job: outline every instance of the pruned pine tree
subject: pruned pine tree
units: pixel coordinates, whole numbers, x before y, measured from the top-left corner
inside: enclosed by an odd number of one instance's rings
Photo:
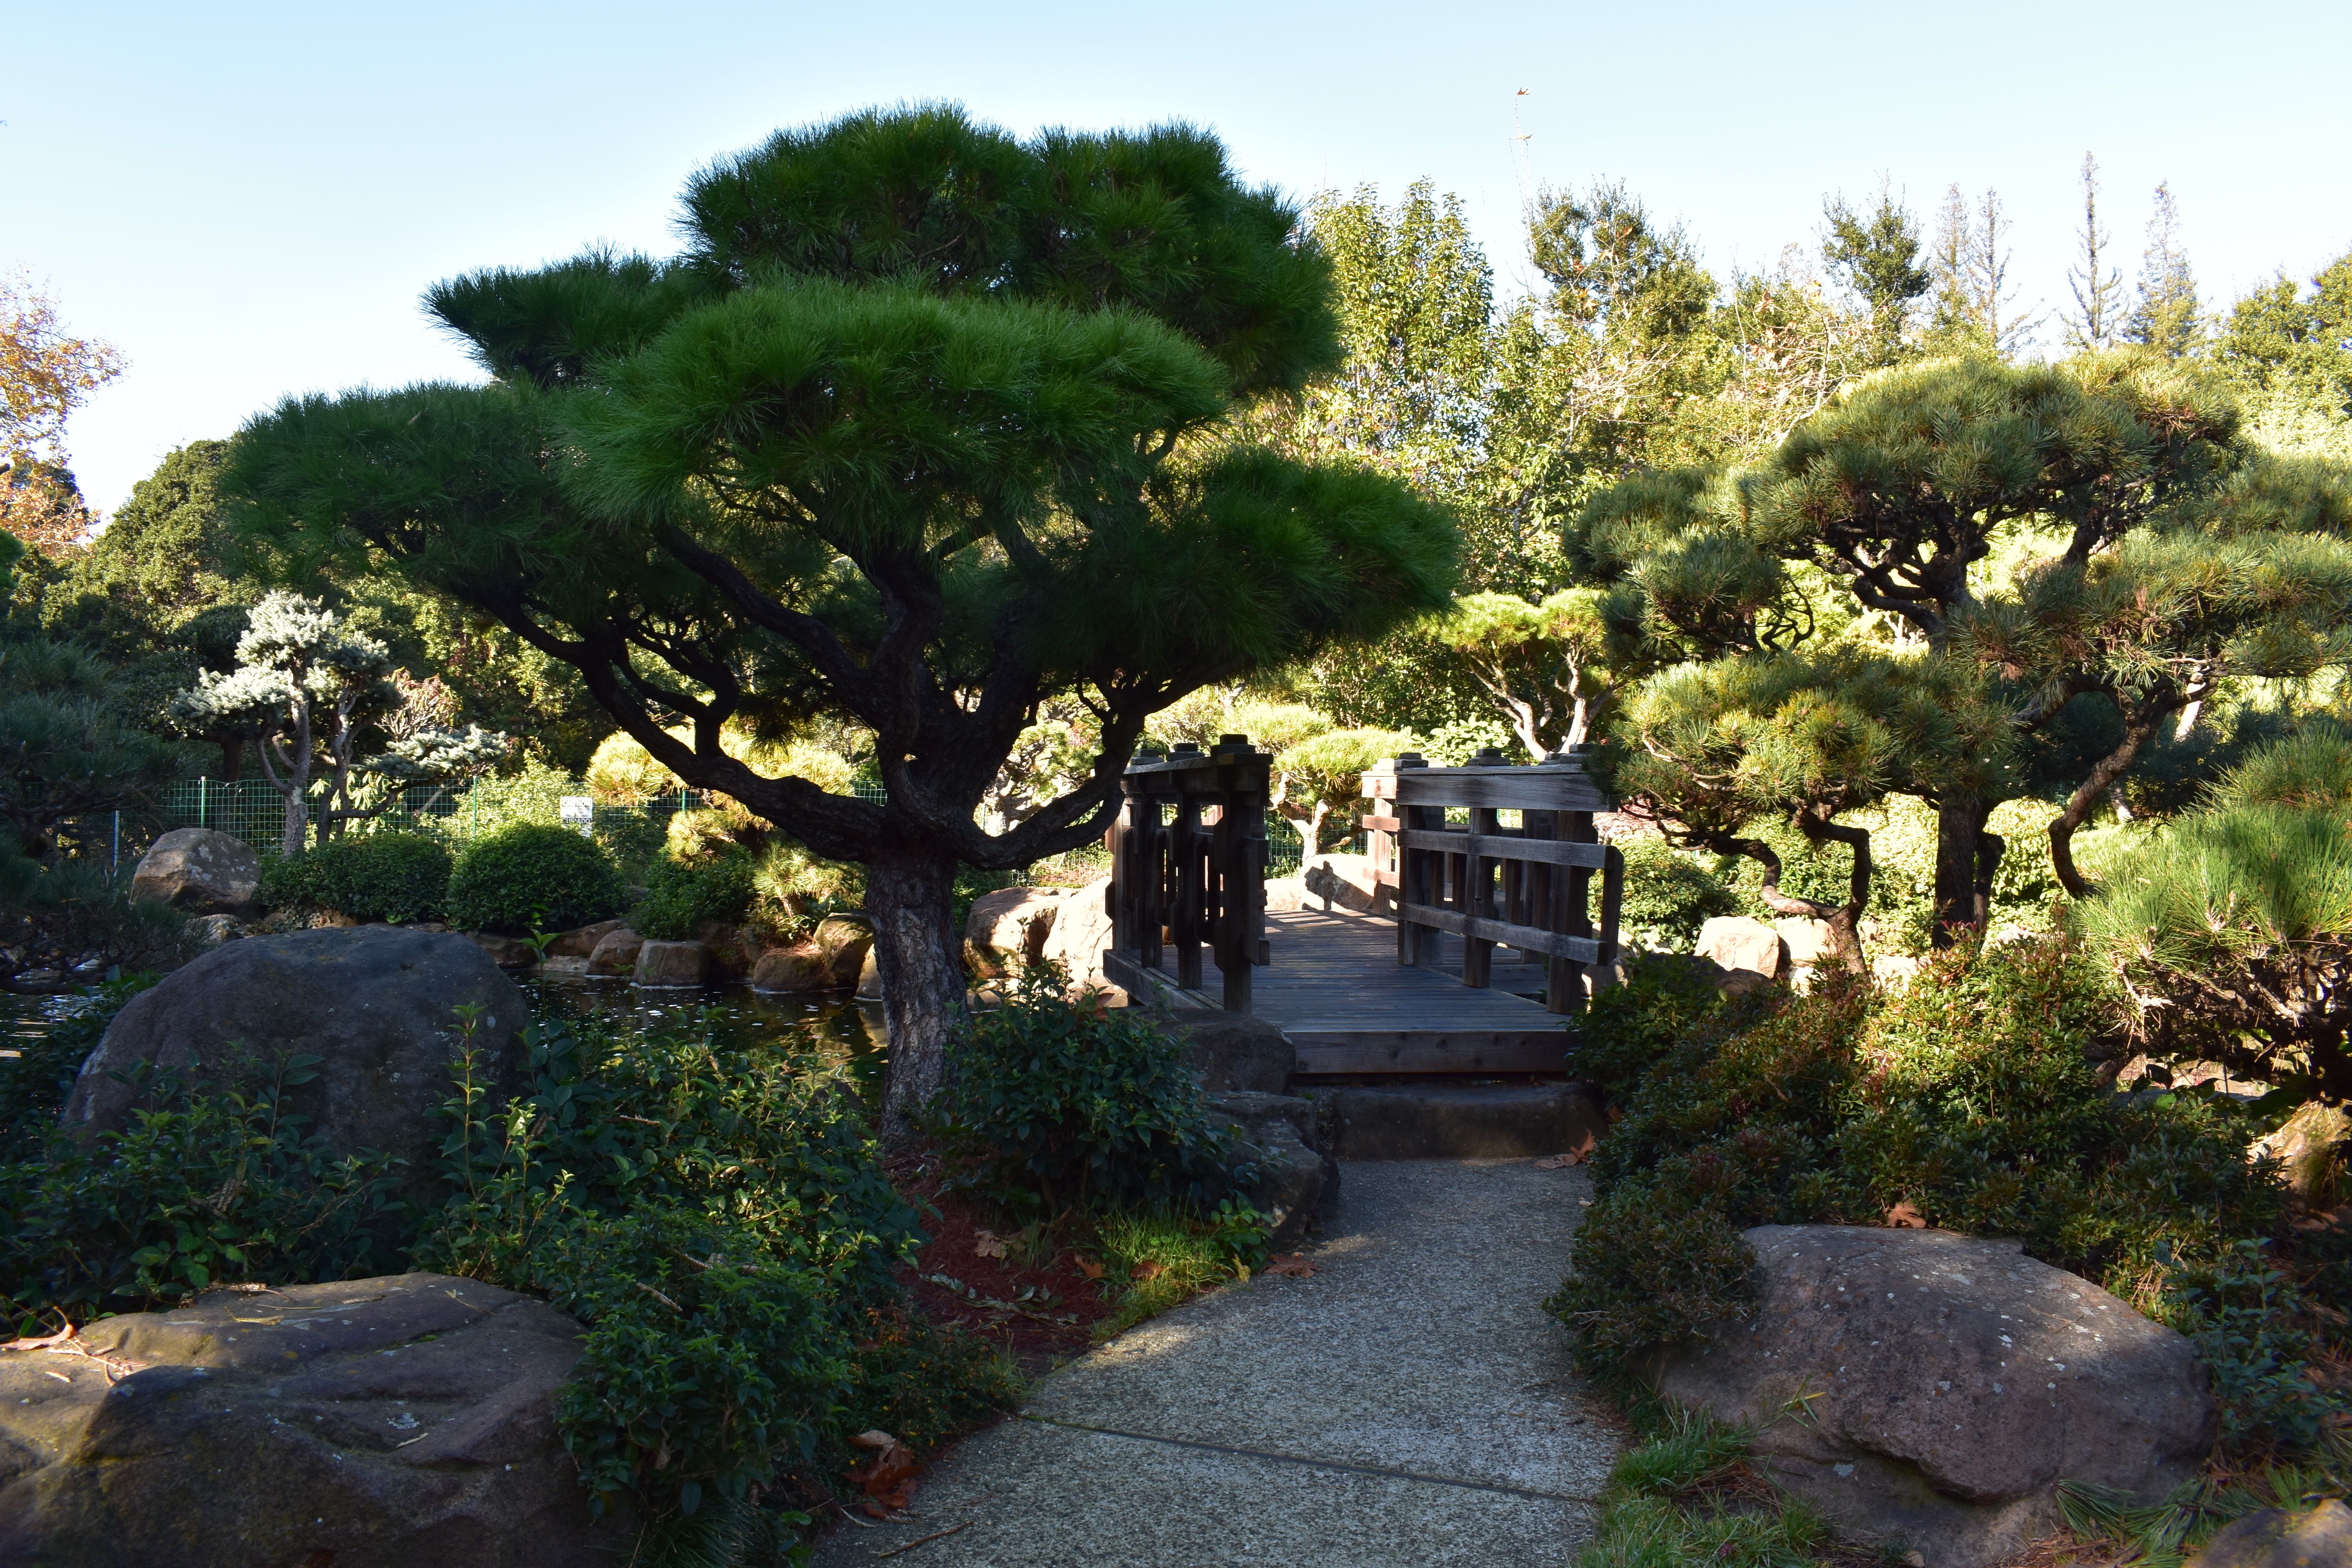
[[[1902,790],[1933,803],[1938,820],[1935,905],[1940,942],[1984,922],[2002,842],[1984,828],[1990,808],[2014,785],[2006,754],[2017,740],[2052,722],[2070,694],[2137,695],[2141,674],[2102,665],[2105,653],[2052,629],[2037,641],[2026,634],[2063,602],[2088,615],[2093,599],[2066,599],[2061,585],[2122,584],[2134,563],[2155,572],[2160,552],[2118,553],[2134,531],[2229,495],[2231,467],[2243,464],[2233,403],[2211,384],[2152,355],[2124,351],[2048,368],[2015,368],[1980,358],[1933,362],[1885,373],[1798,429],[1765,466],[1731,484],[1705,475],[1644,476],[1595,500],[1580,529],[1594,540],[1625,530],[1628,576],[1660,607],[1647,617],[1683,635],[1683,658],[1752,659],[1801,643],[1810,627],[1789,594],[1774,592],[1761,560],[1808,561],[1860,603],[1913,631],[1925,682],[1952,701],[1979,688],[2000,724],[1961,723],[1936,776]],[[2001,540],[2028,526],[2055,530],[2056,556],[2039,576],[2042,609],[2007,600],[1989,605],[1971,572]],[[2200,657],[2220,659],[2245,643],[2208,641]],[[1748,629],[1784,627],[1769,644]],[[2161,623],[2168,601],[2159,593],[2150,611]],[[2240,497],[2248,517],[2262,512],[2254,497]],[[2001,626],[2011,644],[1985,640]],[[1643,529],[1660,542],[1643,551]]]
[[[2124,281],[2120,270],[2110,265],[2111,237],[2098,216],[2097,166],[2094,155],[2086,151],[2080,174],[2084,203],[2083,226],[2078,238],[2081,259],[2069,274],[2069,286],[2074,307],[2063,322],[2067,342],[2074,350],[2103,350],[2116,345],[2123,328]]]
[[[1563,589],[1536,604],[1509,594],[1482,593],[1458,597],[1449,613],[1430,622],[1438,641],[1451,648],[1507,720],[1527,752],[1536,760],[1586,742],[1609,694],[1609,632],[1601,590],[1584,586]]]
[[[539,270],[490,269],[436,286],[428,300],[494,380],[290,401],[242,433],[232,475],[257,529],[299,551],[360,554],[478,608],[581,672],[591,693],[654,758],[691,784],[728,795],[824,858],[864,864],[892,1046],[885,1125],[900,1136],[940,1084],[945,1041],[966,1010],[950,897],[958,865],[1011,869],[1098,838],[1118,805],[1118,779],[1149,715],[1193,689],[1385,630],[1445,603],[1457,548],[1452,519],[1401,483],[1351,462],[1304,462],[1255,447],[1223,423],[1237,402],[1297,391],[1339,361],[1328,266],[1285,201],[1236,180],[1214,138],[1189,128],[1017,139],[944,107],[851,115],[710,164],[686,189],[687,253],[668,261],[594,252]],[[1099,751],[1085,781],[999,835],[982,830],[974,813],[1042,701],[1080,700],[1097,726]],[[719,744],[730,718],[779,726],[820,714],[870,731],[885,802],[753,769]]]
[[[1384,759],[1394,758],[1415,747],[1415,737],[1406,732],[1375,729],[1329,730],[1286,748],[1277,754],[1273,768],[1276,794],[1274,808],[1300,833],[1303,856],[1311,857],[1324,852],[1330,821],[1338,815],[1349,833],[1355,825],[1347,809],[1363,798],[1361,776]]]
[[[1754,859],[1763,869],[1762,900],[1773,913],[1825,921],[1832,955],[1853,973],[1868,972],[1857,926],[1869,900],[1873,870],[1869,833],[1838,817],[1900,793],[1934,798],[1950,782],[1999,759],[2000,720],[1941,661],[1895,658],[1848,648],[1755,654],[1681,666],[1652,677],[1627,700],[1614,774],[1618,793],[1653,814],[1673,845]],[[1835,903],[1782,892],[1780,857],[1752,827],[1764,819],[1787,823],[1815,845],[1841,844],[1851,853],[1847,897]]]
[[[276,590],[254,605],[231,671],[207,671],[172,701],[172,715],[185,730],[203,735],[231,728],[255,734],[264,774],[284,800],[281,853],[291,858],[307,848],[314,783],[324,785],[317,820],[320,841],[336,837],[350,824],[388,810],[391,798],[362,802],[362,786],[372,776],[392,784],[433,782],[479,773],[506,754],[507,738],[471,727],[464,733],[416,726],[381,753],[362,751],[404,703],[384,645],[350,628],[337,612],[299,595]]]

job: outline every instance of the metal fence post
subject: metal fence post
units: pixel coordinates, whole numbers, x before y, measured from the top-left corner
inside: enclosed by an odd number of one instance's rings
[[[111,868],[113,871],[119,874],[120,866],[121,831],[121,814],[118,810],[113,813]]]
[[[207,776],[200,775],[198,779],[198,799],[197,826],[201,828],[206,826],[207,788],[208,781]]]

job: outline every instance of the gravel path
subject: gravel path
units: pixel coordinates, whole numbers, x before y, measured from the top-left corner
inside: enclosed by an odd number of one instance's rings
[[[1569,1563],[1590,1532],[1595,1496],[1617,1451],[1603,1409],[1569,1368],[1563,1331],[1538,1307],[1565,1272],[1570,1242],[1591,1189],[1581,1171],[1538,1172],[1529,1161],[1349,1163],[1309,1279],[1261,1278],[1167,1313],[1042,1380],[1021,1415],[968,1440],[923,1478],[911,1519],[870,1529],[839,1527],[818,1551],[818,1568],[851,1568],[884,1559],[913,1568],[1195,1568],[1229,1564],[1313,1564],[1319,1568],[1549,1568]]]

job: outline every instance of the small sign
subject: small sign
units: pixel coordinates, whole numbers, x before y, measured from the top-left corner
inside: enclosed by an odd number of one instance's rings
[[[583,837],[591,835],[593,820],[593,796],[577,795],[560,796],[560,819],[563,826],[577,827]]]

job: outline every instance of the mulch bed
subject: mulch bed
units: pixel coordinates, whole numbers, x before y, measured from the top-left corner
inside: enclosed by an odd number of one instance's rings
[[[966,1194],[947,1192],[936,1158],[917,1152],[888,1162],[894,1185],[921,1213],[920,1228],[929,1237],[903,1278],[922,1311],[935,1323],[964,1329],[1006,1346],[1025,1374],[1033,1376],[1091,1346],[1095,1325],[1113,1313],[1117,1290],[1109,1278],[1090,1279],[1082,1265],[1082,1254],[1064,1246],[1045,1258],[1030,1258],[1016,1245],[1004,1248],[1010,1256],[992,1256],[981,1250],[991,1237],[1007,1242],[1009,1221],[987,1212]]]

